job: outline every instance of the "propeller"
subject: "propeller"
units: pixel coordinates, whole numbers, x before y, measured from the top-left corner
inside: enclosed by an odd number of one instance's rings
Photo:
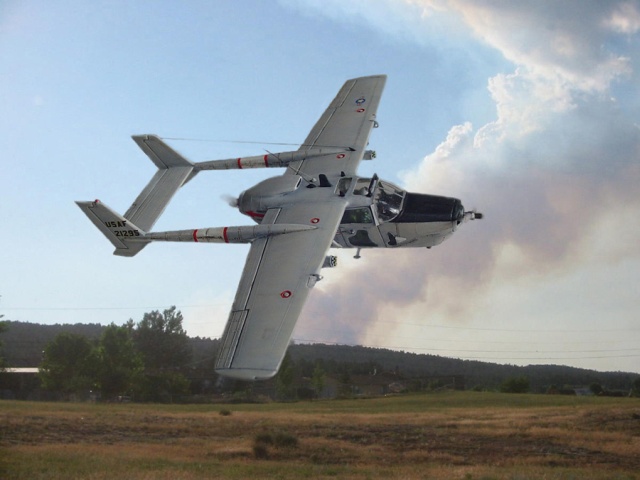
[[[482,219],[483,217],[483,213],[479,212],[474,208],[472,210],[465,212],[464,219],[464,221],[471,220]]]
[[[234,208],[238,208],[238,198],[233,196],[229,194],[225,194],[220,197],[228,204],[228,205]]]

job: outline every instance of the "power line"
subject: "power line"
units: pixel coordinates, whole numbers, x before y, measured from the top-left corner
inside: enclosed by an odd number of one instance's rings
[[[458,325],[427,324],[411,322],[378,320],[374,323],[383,324],[387,324],[397,326],[412,326],[420,328],[498,332],[533,333],[576,333],[639,332],[640,328],[613,328],[591,329],[534,329],[524,328],[520,329],[512,328],[482,327],[474,327]],[[224,303],[181,305],[143,306],[111,307],[71,307],[67,306],[59,307],[1,307],[5,311],[113,311],[138,310],[157,310],[166,309],[174,306],[179,309],[192,308],[206,308],[227,306],[230,304]],[[326,330],[309,327],[311,329],[321,331],[326,331]],[[507,341],[504,343],[513,343]]]
[[[474,327],[458,325],[427,324],[411,322],[378,320],[374,323],[379,323],[400,326],[413,326],[422,328],[445,329],[480,331],[529,333],[591,333],[614,332],[633,332],[640,331],[640,327],[636,328],[613,328],[591,329],[532,329],[524,328],[520,329],[512,328],[482,327]],[[89,311],[118,310],[155,310],[164,309],[174,306],[179,309],[190,308],[207,308],[225,306],[230,305],[226,303],[183,305],[145,306],[111,307],[70,307],[66,306],[60,307],[2,307],[2,310],[9,311]]]
[[[610,340],[601,339],[592,341],[567,340],[548,340],[532,341],[531,339],[523,340],[498,340],[476,339],[470,340],[462,338],[439,338],[430,336],[426,338],[429,342],[446,343],[453,343],[457,344],[466,343],[476,344],[480,343],[485,344],[508,344],[512,345],[523,344],[530,346],[540,344],[547,346],[552,345],[592,345],[615,344],[622,344],[627,343],[638,344],[638,340],[634,338],[624,337],[624,339]],[[354,332],[346,330],[337,330],[333,329],[329,331],[327,329],[305,326],[305,330],[310,330],[322,333],[329,332],[333,334],[340,334],[349,335]],[[397,340],[410,339],[415,340],[416,336],[400,335],[394,335],[393,338]]]
[[[416,326],[426,328],[457,329],[465,330],[480,331],[514,332],[521,332],[564,333],[590,333],[613,332],[619,332],[640,331],[640,328],[625,328],[603,329],[521,329],[486,327],[474,327],[451,325],[428,324],[424,324],[409,322],[402,322],[384,321],[380,320],[375,323],[384,323],[401,326]]]
[[[613,349],[559,350],[488,350],[440,348],[379,345],[377,346],[357,345],[370,348],[383,348],[392,350],[438,352],[467,353],[507,354],[512,353],[525,354],[529,353],[552,354],[572,353],[577,354],[624,352],[639,352],[639,348]],[[472,327],[456,325],[426,324],[411,322],[378,321],[375,323],[382,323],[400,326],[411,326],[423,328],[463,330],[474,331],[537,333],[578,333],[631,332],[640,331],[636,328],[583,329],[579,330],[561,329],[554,330],[544,329],[521,329],[486,327]],[[622,358],[631,358],[640,357],[640,353],[611,355],[569,356],[534,356],[500,358],[494,355],[488,356],[462,356],[458,358],[472,360],[501,360],[505,361],[518,360],[566,360],[589,359]],[[136,310],[159,310],[169,308],[170,306],[130,306],[126,307],[2,307],[6,311],[113,311]],[[177,309],[194,308],[209,308],[229,305],[226,302],[216,304],[175,305]],[[617,341],[582,342],[544,342],[545,345],[554,344],[586,344],[618,343],[630,340]],[[319,340],[297,339],[297,341],[308,343],[320,343],[342,345],[338,342],[328,342]],[[508,341],[483,341],[483,343],[497,343],[512,344],[526,342]],[[430,339],[431,341],[464,342],[470,343],[472,340],[438,340]],[[310,329],[322,332],[327,330],[310,327]],[[529,339],[526,344],[531,345],[532,343]]]
[[[244,144],[273,145],[286,146],[301,146],[301,143],[273,142],[252,141],[240,140],[212,139],[197,138],[179,137],[159,137],[163,140],[182,141],[200,142],[209,143],[221,143]]]
[[[349,148],[345,146],[335,145],[307,144],[298,142],[294,143],[286,142],[275,142],[257,141],[239,140],[217,139],[194,138],[184,137],[160,137],[162,140],[185,141],[211,143],[220,143],[243,144],[268,145],[281,146],[311,147],[322,148]]]
[[[148,306],[144,307],[140,306],[120,307],[7,307],[2,307],[2,310],[9,311],[92,311],[115,310],[153,310],[166,309],[175,305],[171,305],[167,306]],[[206,308],[218,306],[225,306],[229,304],[222,303],[218,304],[198,305],[185,305],[175,306],[179,309],[188,308]]]
[[[399,351],[413,351],[417,350],[430,352],[431,351],[473,353],[494,353],[498,354],[511,353],[539,353],[548,354],[563,353],[563,351],[545,351],[541,352],[535,351],[510,351],[476,350],[450,349],[438,348],[418,347],[379,345],[375,346],[358,344],[346,344],[338,342],[334,342],[306,339],[296,339],[296,341],[313,344],[314,343],[319,344],[340,345],[356,347],[375,348]],[[472,359],[497,360],[511,361],[512,360],[571,360],[586,359],[627,358],[640,357],[640,347],[635,349],[609,350],[582,350],[568,351],[565,353],[601,353],[627,351],[638,352],[637,354],[588,356],[538,357],[511,357],[502,358],[495,356],[455,356],[463,360]]]

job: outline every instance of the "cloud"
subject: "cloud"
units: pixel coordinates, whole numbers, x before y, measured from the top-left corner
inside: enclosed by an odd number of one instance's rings
[[[453,0],[445,2],[438,0],[414,0],[409,3],[421,6],[426,12],[445,9],[454,14],[459,15],[479,40],[497,49],[514,64],[523,66],[536,75],[549,79],[555,78],[559,82],[567,82],[571,87],[589,91],[605,91],[613,79],[621,75],[630,73],[628,58],[606,47],[618,33],[633,33],[637,31],[640,19],[637,6],[629,2],[573,1],[558,2],[517,0],[497,3],[490,0]]]
[[[632,35],[640,30],[640,10],[637,4],[630,1],[620,3],[614,6],[609,17],[604,19],[603,26],[613,31],[619,33]]]
[[[455,196],[486,214],[485,221],[465,225],[446,243],[429,251],[363,252],[363,265],[344,269],[339,278],[313,294],[295,336],[353,343],[364,341],[384,345],[395,327],[389,326],[401,311],[405,321],[423,322],[425,317],[466,322],[485,296],[499,297],[497,291],[526,280],[542,282],[589,269],[584,265],[600,265],[603,252],[609,260],[638,259],[640,251],[637,222],[628,223],[640,206],[636,185],[640,184],[640,127],[618,103],[639,96],[637,74],[629,67],[638,59],[621,56],[614,51],[616,37],[638,32],[638,7],[628,2],[471,2],[456,0],[450,2],[424,1],[410,2],[425,8],[424,22],[429,22],[428,9],[448,10],[461,16],[478,38],[499,50],[516,65],[514,73],[494,75],[487,86],[496,106],[496,120],[476,129],[469,123],[452,126],[445,140],[414,169],[403,176],[407,190]],[[637,240],[620,244],[616,224]],[[609,92],[614,81],[623,98],[614,100]],[[603,285],[610,281],[607,269],[599,269]]]
[[[359,28],[368,27],[378,33],[382,33],[391,41],[404,41],[436,47],[435,39],[440,40],[436,43],[443,44],[445,39],[449,42],[454,42],[459,40],[458,36],[467,37],[466,30],[462,21],[445,7],[436,4],[425,6],[425,2],[393,0],[280,0],[280,3],[290,8],[295,8],[303,13],[313,17],[320,15],[327,17],[334,21]]]

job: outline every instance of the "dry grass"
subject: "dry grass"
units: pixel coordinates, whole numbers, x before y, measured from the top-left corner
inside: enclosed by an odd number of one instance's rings
[[[470,392],[374,399],[285,404],[224,406],[232,415],[220,415],[220,406],[110,405],[0,402],[0,479],[122,478],[133,479],[271,478],[418,478],[441,479],[640,479],[640,402],[636,399],[592,399],[486,394]]]

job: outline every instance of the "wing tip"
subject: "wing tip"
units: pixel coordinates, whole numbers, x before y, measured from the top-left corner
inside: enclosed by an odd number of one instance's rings
[[[381,80],[385,80],[385,82],[387,78],[387,74],[376,74],[372,75],[369,75],[358,77],[353,78],[349,80],[348,81],[348,82],[353,81],[368,80],[372,80],[376,79]]]
[[[277,370],[237,368],[218,368],[214,370],[220,375],[234,379],[247,381],[268,380],[277,374]]]

